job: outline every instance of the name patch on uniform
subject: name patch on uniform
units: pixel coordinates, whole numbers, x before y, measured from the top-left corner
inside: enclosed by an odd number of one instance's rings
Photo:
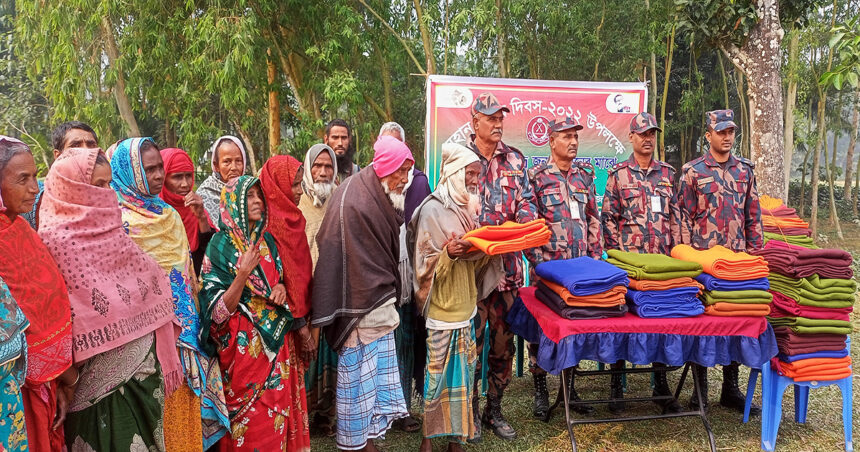
[[[505,170],[501,171],[501,176],[505,177],[522,176],[524,175],[523,171],[519,170]]]
[[[698,186],[702,186],[706,184],[714,182],[714,180],[715,180],[713,176],[707,176],[709,177],[702,178],[697,181]]]
[[[634,190],[639,189],[639,185],[635,184],[622,184],[621,187],[622,190]]]
[[[560,194],[561,192],[561,188],[557,187],[552,187],[554,188],[548,188],[542,191],[541,194],[544,195],[549,195]]]

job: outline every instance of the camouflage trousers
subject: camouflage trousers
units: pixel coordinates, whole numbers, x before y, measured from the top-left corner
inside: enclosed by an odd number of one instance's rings
[[[531,374],[535,376],[545,375],[548,373],[537,364],[538,344],[536,343],[529,343],[527,348],[529,355],[529,370]]]
[[[505,318],[518,296],[518,290],[504,291],[495,290],[486,298],[477,302],[477,313],[474,319],[478,360],[475,372],[475,388],[472,398],[477,399],[480,394],[479,388],[483,363],[481,359],[484,345],[486,331],[484,325],[489,321],[489,348],[487,363],[488,367],[488,396],[502,397],[505,389],[512,379],[512,369],[514,353],[514,335],[510,330]]]

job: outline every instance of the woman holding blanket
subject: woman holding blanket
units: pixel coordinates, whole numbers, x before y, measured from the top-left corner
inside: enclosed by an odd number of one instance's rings
[[[40,235],[56,261],[68,288],[74,320],[74,362],[80,376],[65,425],[66,445],[73,451],[108,451],[165,450],[162,420],[165,396],[169,396],[181,383],[181,366],[176,352],[175,319],[168,278],[155,261],[141,250],[123,231],[121,214],[114,191],[109,188],[111,178],[110,165],[100,149],[71,149],[64,152],[53,165],[47,177],[40,214]],[[102,331],[112,331],[111,337],[102,335]]]
[[[197,288],[186,234],[181,216],[158,196],[163,187],[164,171],[161,155],[151,138],[131,138],[120,142],[111,160],[113,179],[111,185],[118,195],[125,230],[140,248],[155,259],[169,278],[175,313],[182,327],[177,346],[183,365],[185,381],[176,393],[165,401],[165,442],[169,451],[201,451],[211,446],[226,433],[229,424],[223,392],[223,386],[217,361],[204,354],[199,344],[200,322],[195,297]],[[203,438],[199,442],[189,438]]]
[[[203,265],[203,286],[200,296],[203,329],[201,334],[205,347],[218,356],[224,378],[232,435],[219,443],[219,450],[265,451],[276,450],[304,451],[309,449],[306,434],[298,435],[303,430],[297,426],[307,422],[300,404],[303,385],[301,374],[293,369],[289,332],[294,321],[287,302],[287,290],[283,283],[284,273],[274,238],[266,230],[268,219],[265,202],[258,179],[250,176],[241,176],[228,182],[221,194],[219,229],[208,246]]]

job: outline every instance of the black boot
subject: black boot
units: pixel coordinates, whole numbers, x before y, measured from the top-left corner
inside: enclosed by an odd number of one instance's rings
[[[723,379],[722,390],[720,400],[720,404],[724,407],[743,413],[745,406],[746,399],[744,394],[740,391],[738,386],[739,372],[739,363],[733,363],[723,367]],[[758,406],[752,405],[750,408],[750,416],[755,416],[759,415],[761,411]]]
[[[614,399],[623,399],[624,395],[623,391],[622,376],[621,374],[611,374],[611,380],[610,397]],[[618,414],[624,411],[626,407],[626,403],[622,400],[617,400],[608,404],[609,411],[614,414]],[[616,368],[616,365],[612,365],[613,369]]]
[[[568,391],[568,399],[570,408],[575,412],[582,415],[587,415],[592,414],[595,410],[591,405],[583,403],[581,399],[579,398],[575,388],[575,374],[574,372],[575,368],[570,368],[568,374],[568,379],[567,383]]]
[[[665,370],[656,372],[654,372],[655,384],[652,395],[656,396],[669,396],[673,395],[669,387]],[[672,399],[657,401],[657,405],[661,407],[663,414],[672,413],[677,413],[682,411],[682,407],[674,397]]]
[[[480,443],[482,440],[482,433],[481,420],[479,406],[479,402],[480,398],[476,396],[472,398],[473,420],[475,427],[475,435],[472,439],[467,439],[468,442],[473,444],[476,443]]]
[[[706,411],[708,407],[708,389],[707,368],[696,364],[692,364],[691,368],[693,371],[693,377],[698,385],[701,393],[703,401],[702,406]],[[690,408],[695,409],[699,409],[699,401],[694,387],[694,389],[689,404]]]
[[[492,428],[494,433],[499,437],[505,440],[512,440],[516,438],[516,432],[503,416],[501,410],[501,398],[488,394],[487,397],[487,405],[482,418],[484,424]]]
[[[534,417],[543,421],[548,422],[549,404],[549,395],[547,387],[547,378],[545,373],[540,375],[533,375],[533,380],[535,389],[534,400],[534,406],[533,413]]]

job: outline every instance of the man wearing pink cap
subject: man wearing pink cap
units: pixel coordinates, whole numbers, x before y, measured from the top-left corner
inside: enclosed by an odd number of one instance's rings
[[[337,445],[340,450],[377,451],[372,440],[384,435],[394,421],[408,415],[401,387],[393,332],[400,322],[395,303],[400,297],[402,286],[399,270],[400,250],[400,227],[403,222],[405,197],[402,193],[415,160],[406,144],[390,136],[381,136],[374,145],[375,155],[370,167],[343,181],[334,192],[316,238],[319,251],[319,258],[314,274],[312,326],[322,328],[328,343],[339,354],[336,397],[337,417]]]

